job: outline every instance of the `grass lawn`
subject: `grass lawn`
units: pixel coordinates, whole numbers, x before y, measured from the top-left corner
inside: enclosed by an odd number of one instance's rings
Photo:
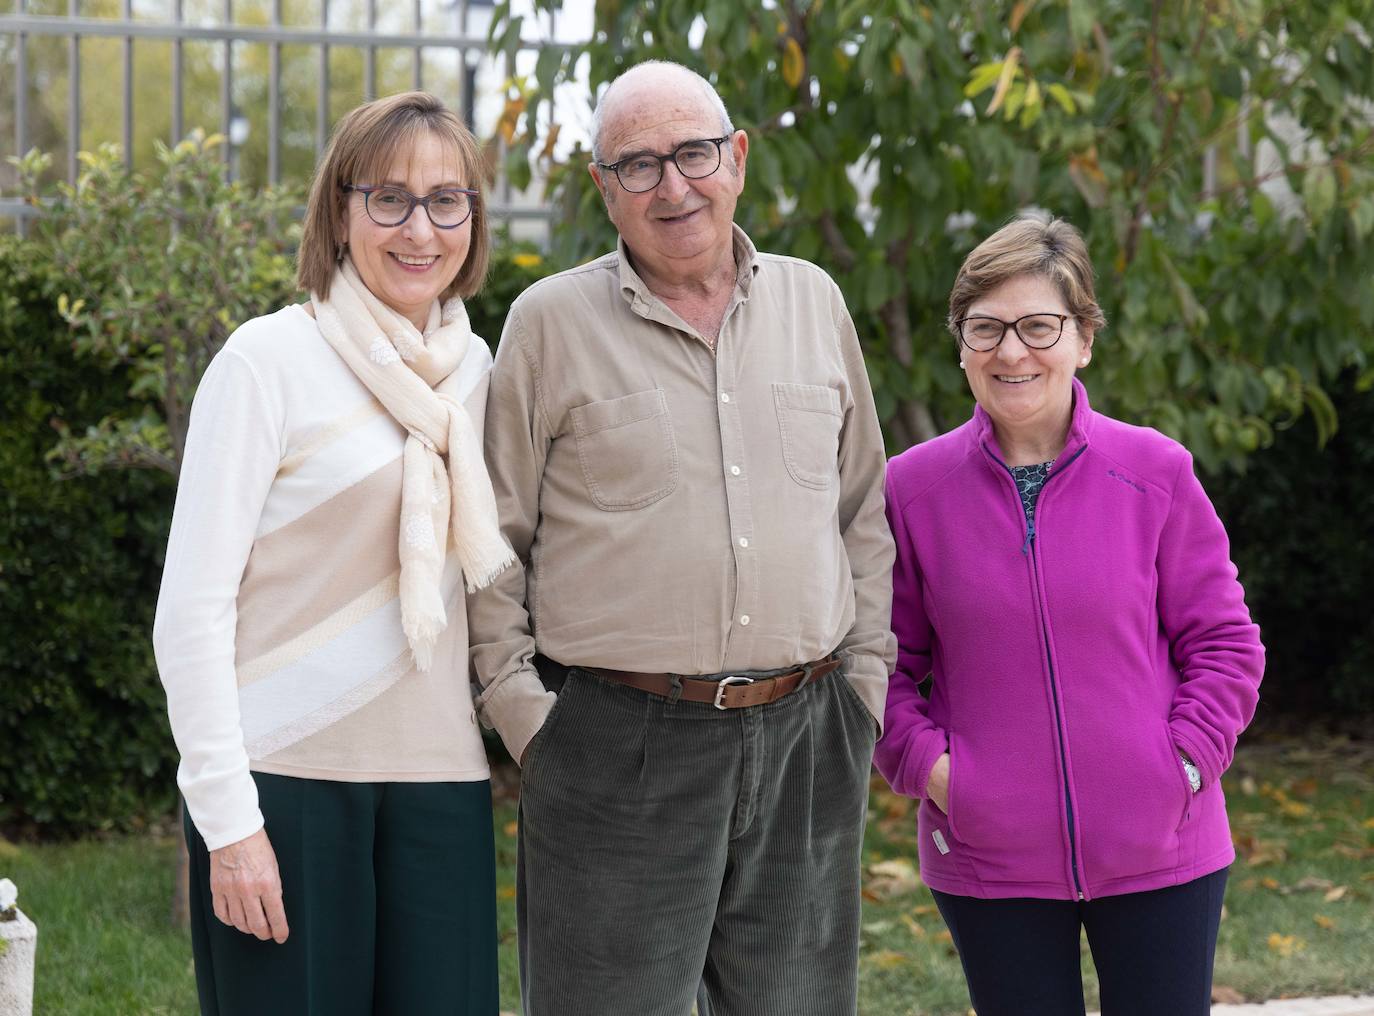
[[[1374,745],[1308,740],[1246,743],[1225,782],[1239,857],[1231,876],[1218,951],[1215,983],[1226,1000],[1374,991],[1374,771]],[[147,837],[40,846],[0,844],[0,873],[19,884],[22,907],[40,926],[35,1012],[44,1016],[180,1016],[197,1012],[189,942],[167,924],[173,840]],[[957,959],[930,897],[913,868],[915,836],[910,803],[891,795],[875,780],[868,831],[860,1010],[863,1016],[963,1015],[969,1005]],[[515,805],[507,798],[496,811],[502,997],[508,1011],[519,1010],[514,935]],[[1094,1001],[1096,990],[1085,952],[1085,978]]]

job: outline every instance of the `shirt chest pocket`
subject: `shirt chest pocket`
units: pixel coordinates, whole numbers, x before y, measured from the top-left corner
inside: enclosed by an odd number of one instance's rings
[[[664,390],[655,389],[572,408],[570,413],[580,466],[592,501],[603,511],[626,511],[645,507],[671,494],[678,482],[678,455]]]
[[[838,446],[842,415],[839,392],[831,387],[790,383],[774,383],[772,387],[784,462],[789,475],[799,484],[810,489],[825,490],[834,485],[838,477]]]

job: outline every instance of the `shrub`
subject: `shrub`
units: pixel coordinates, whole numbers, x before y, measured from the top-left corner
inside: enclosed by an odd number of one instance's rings
[[[1244,476],[1226,475],[1209,482],[1230,535],[1241,578],[1268,651],[1261,715],[1268,719],[1320,716],[1351,718],[1374,713],[1374,621],[1369,608],[1374,596],[1374,477],[1374,391],[1360,389],[1353,372],[1348,372],[1332,392],[1341,428],[1319,453],[1314,422],[1304,415],[1291,430],[1280,432],[1273,446],[1256,454]]]
[[[100,369],[76,354],[70,330],[57,313],[53,294],[57,282],[41,247],[7,237],[0,240],[0,451],[0,742],[0,824],[59,834],[135,825],[149,814],[165,812],[175,798],[174,755],[148,638],[172,493],[171,478],[153,471],[114,472],[73,480],[55,481],[45,457],[58,441],[58,425],[82,431],[125,405],[130,378],[120,369]]]

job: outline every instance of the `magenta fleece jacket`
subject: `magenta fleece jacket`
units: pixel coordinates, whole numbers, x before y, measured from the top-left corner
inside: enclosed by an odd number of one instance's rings
[[[1034,540],[1028,540],[1025,512],[986,415],[980,407],[968,424],[892,458],[887,473],[887,512],[897,547],[892,625],[900,648],[874,762],[896,792],[922,799],[918,815],[921,875],[929,886],[948,893],[983,898],[1088,899],[1180,884],[1220,869],[1234,858],[1220,779],[1256,706],[1265,655],[1230,557],[1226,534],[1181,445],[1153,430],[1128,425],[1092,411],[1082,384],[1075,380],[1071,432],[1038,498]],[[924,798],[930,768],[946,750],[950,755],[949,815]],[[1178,757],[1182,750],[1201,771],[1202,789],[1194,795]],[[928,698],[917,686],[931,675]]]

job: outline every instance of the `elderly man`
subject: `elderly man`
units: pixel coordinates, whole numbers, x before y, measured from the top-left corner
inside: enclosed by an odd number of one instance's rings
[[[872,749],[896,647],[889,630],[892,546],[883,511],[884,449],[855,330],[836,284],[813,264],[758,252],[732,219],[744,183],[748,142],[707,82],[684,67],[657,62],[636,66],[610,85],[596,111],[591,172],[621,239],[614,253],[531,286],[512,306],[491,377],[485,448],[505,532],[524,567],[469,602],[474,663],[484,687],[479,708],[523,765],[518,883],[522,980],[527,1016],[686,1016],[700,985],[702,1011],[718,1016],[837,1016],[855,1011],[860,909],[860,853]]]

